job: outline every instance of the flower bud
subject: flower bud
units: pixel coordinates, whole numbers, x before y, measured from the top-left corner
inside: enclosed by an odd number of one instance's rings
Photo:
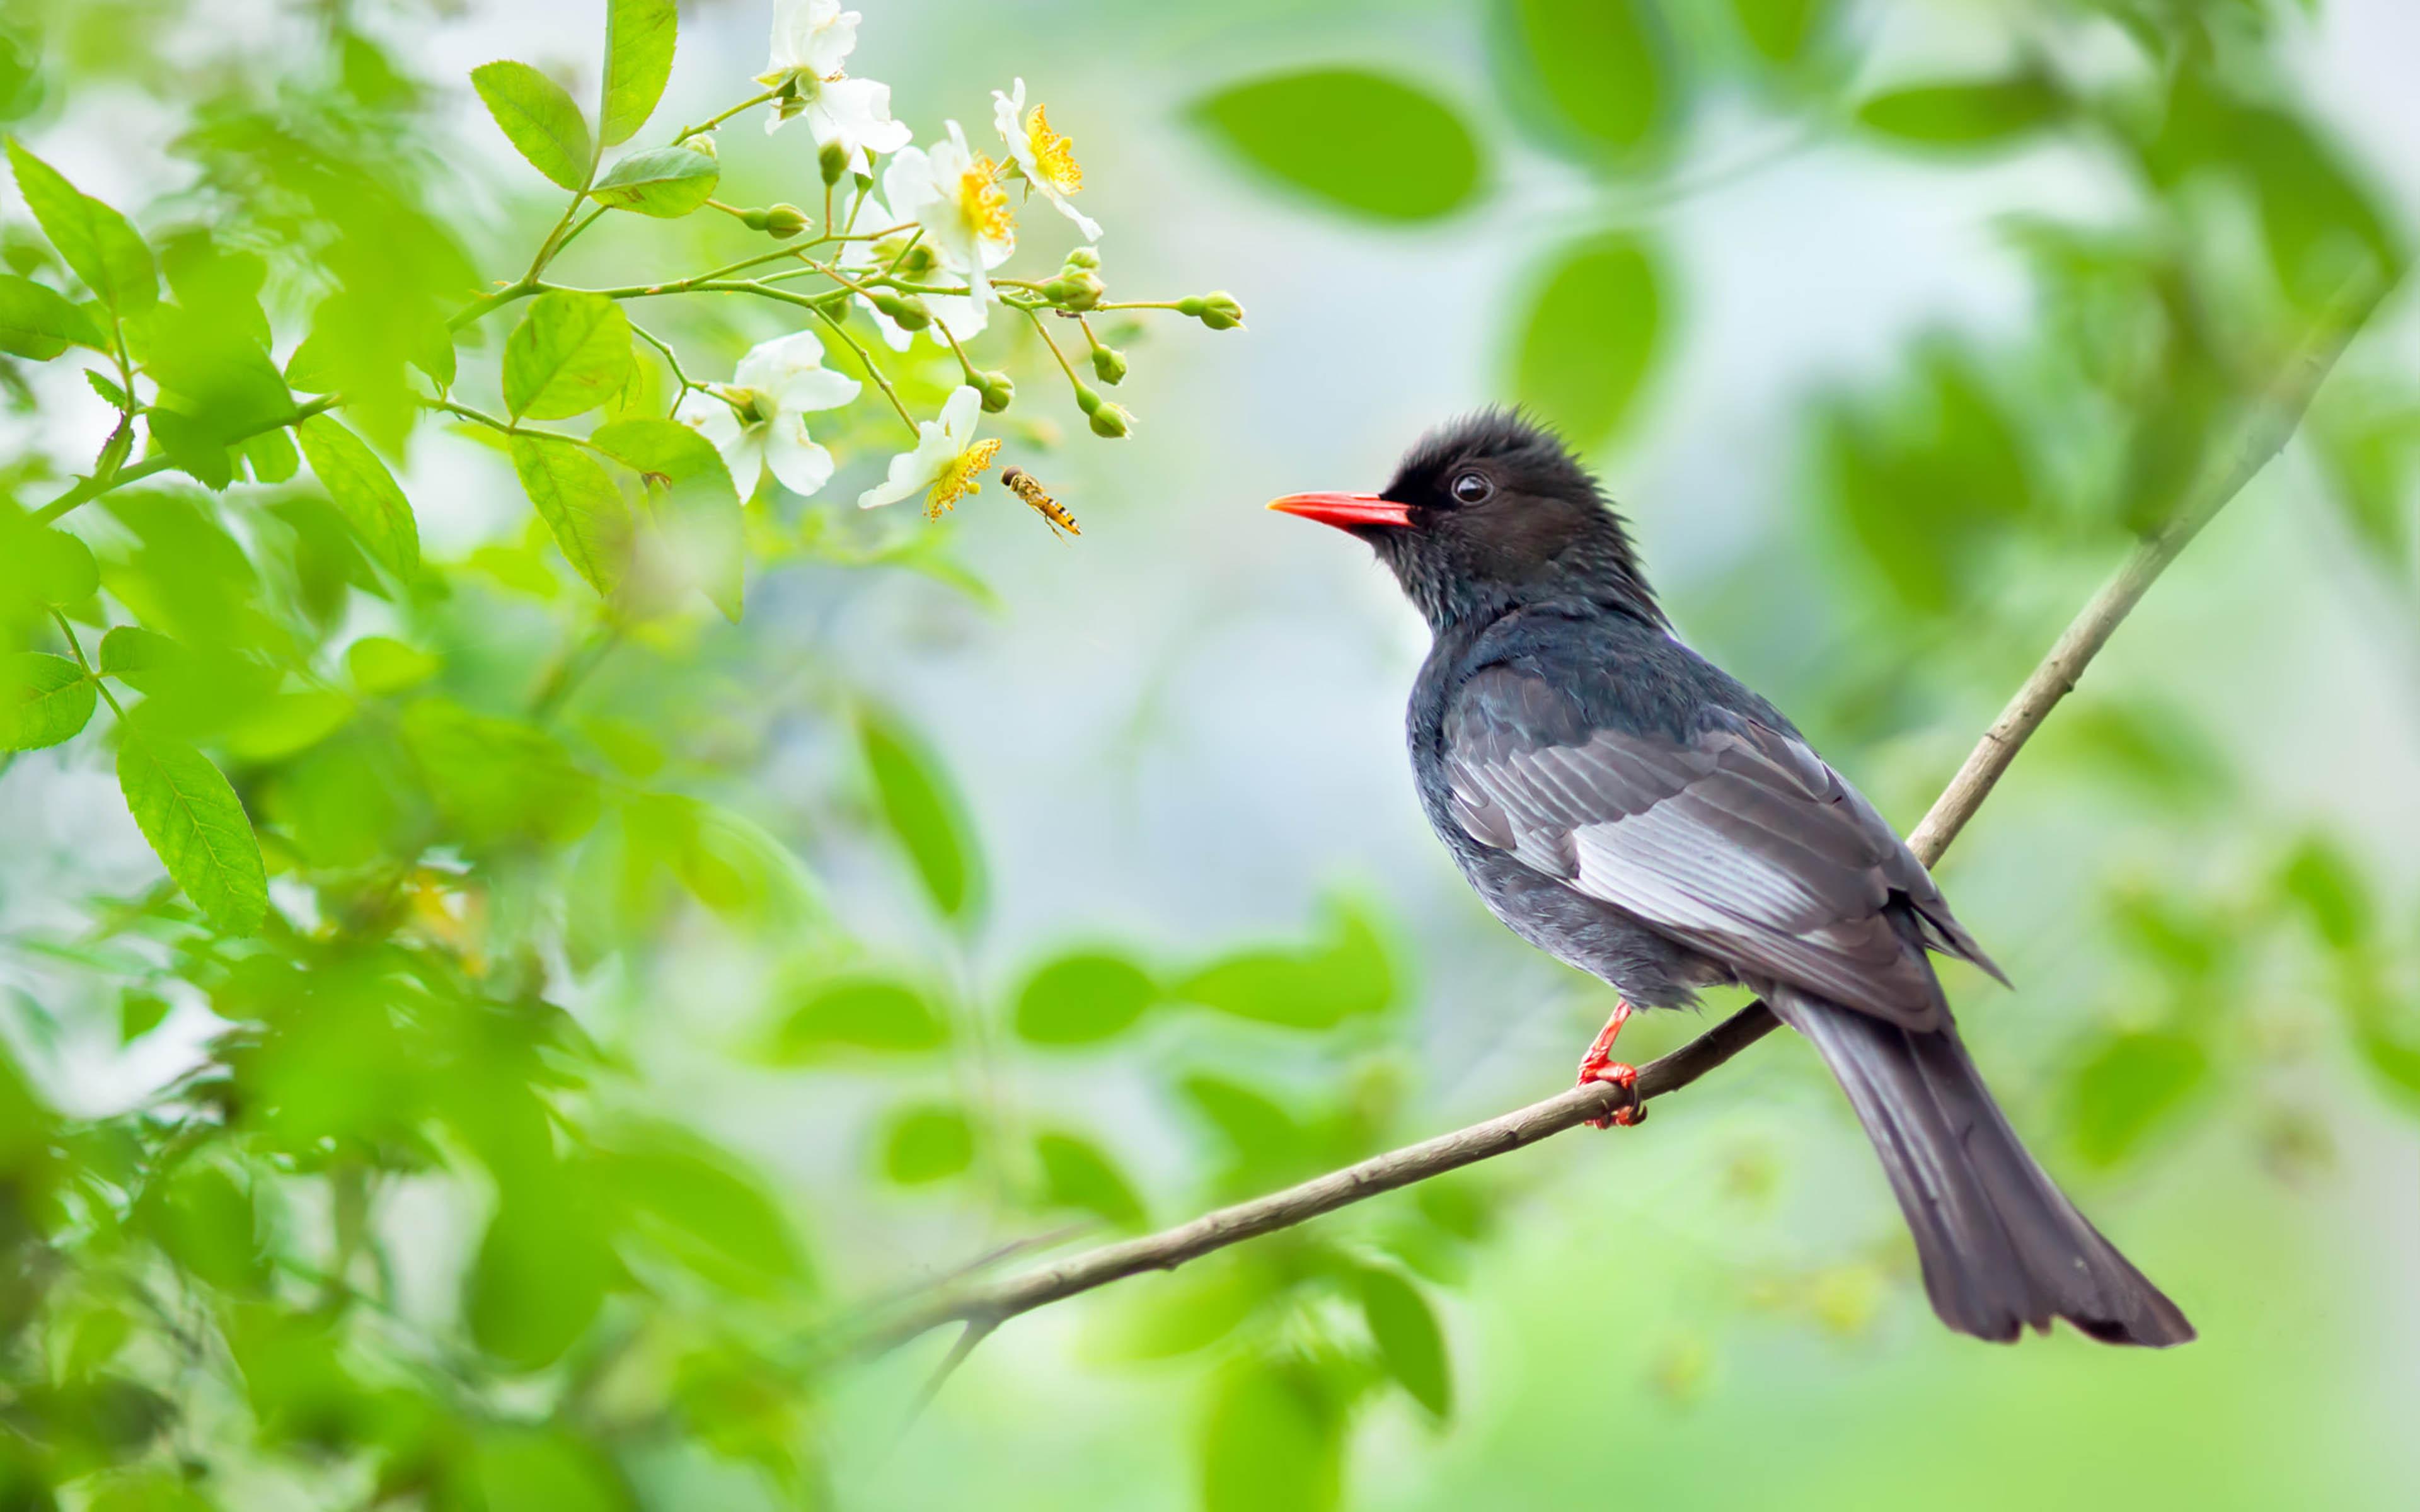
[[[1071,272],[1065,272],[1043,285],[1043,293],[1056,304],[1070,311],[1086,311],[1096,307],[1107,290],[1097,275],[1087,270],[1078,269]]]
[[[767,228],[769,211],[760,208],[752,208],[741,211],[739,217],[742,224],[752,230],[762,231]]]
[[[1091,412],[1090,426],[1094,434],[1106,439],[1116,439],[1127,436],[1131,430],[1132,417],[1129,411],[1115,404],[1102,404]]]
[[[876,289],[870,297],[875,308],[905,331],[915,332],[927,328],[933,321],[929,309],[919,297],[912,295],[900,295],[888,290]]]
[[[1097,271],[1102,266],[1099,253],[1095,248],[1089,246],[1078,246],[1067,254],[1064,262],[1065,269]]]
[[[1198,316],[1208,330],[1233,330],[1242,324],[1244,314],[1242,305],[1225,291],[1214,291],[1202,300]]]
[[[1006,410],[1014,400],[1015,385],[1007,373],[1000,370],[987,370],[975,374],[975,385],[982,393],[982,408],[985,412],[997,413]]]
[[[711,133],[705,133],[689,138],[679,145],[711,160],[718,160],[719,152],[716,136]]]
[[[818,160],[821,180],[827,186],[836,185],[850,166],[850,155],[844,144],[834,141],[825,144],[821,148]]]
[[[1114,385],[1120,383],[1128,371],[1127,359],[1122,351],[1107,346],[1095,346],[1092,351],[1092,364],[1096,377],[1106,384]]]
[[[810,218],[796,206],[781,202],[771,207],[765,212],[766,224],[762,228],[776,239],[787,239],[801,234],[811,224]]]

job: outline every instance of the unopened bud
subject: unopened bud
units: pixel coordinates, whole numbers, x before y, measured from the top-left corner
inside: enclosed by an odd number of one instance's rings
[[[1120,383],[1128,371],[1128,363],[1124,353],[1116,348],[1105,346],[1095,346],[1092,351],[1092,365],[1096,376],[1102,382],[1112,385]]]
[[[768,228],[769,211],[760,208],[752,208],[740,211],[739,218],[742,224],[750,229],[762,231]]]
[[[836,185],[850,166],[850,154],[843,143],[835,141],[823,145],[818,159],[821,180],[827,186]]]
[[[710,160],[718,160],[719,152],[716,137],[711,133],[705,133],[688,138],[681,146]]]
[[[932,323],[932,317],[928,308],[919,297],[912,295],[904,296],[886,290],[876,289],[870,297],[875,308],[906,332],[923,331]]]
[[[1106,291],[1105,286],[1097,275],[1087,270],[1078,269],[1048,281],[1043,286],[1044,295],[1062,308],[1073,311],[1088,311],[1097,306]]]
[[[762,228],[776,239],[787,239],[801,234],[811,224],[810,218],[796,206],[782,202],[771,207],[766,212],[766,223]]]
[[[1199,301],[1201,306],[1198,312],[1188,311],[1185,313],[1196,314],[1205,327],[1212,330],[1227,330],[1241,326],[1244,316],[1243,307],[1233,296],[1223,291],[1214,291]]]
[[[1099,252],[1092,246],[1079,246],[1067,254],[1063,263],[1066,269],[1097,271],[1102,265]]]
[[[1130,434],[1132,415],[1121,406],[1106,402],[1090,412],[1090,426],[1094,434],[1106,439],[1123,438]]]
[[[999,370],[986,370],[975,375],[975,384],[982,395],[982,408],[985,412],[996,413],[1003,411],[1009,408],[1015,397],[1015,386],[1008,373]]]
[[[1096,412],[1104,403],[1103,395],[1079,381],[1076,385],[1076,398],[1079,410],[1089,416]]]

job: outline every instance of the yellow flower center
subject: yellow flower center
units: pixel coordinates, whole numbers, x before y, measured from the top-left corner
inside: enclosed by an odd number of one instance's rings
[[[1000,439],[985,439],[963,450],[944,468],[928,491],[928,517],[936,518],[961,498],[980,490],[979,477],[992,463],[1001,445]]]
[[[996,166],[988,157],[978,154],[961,177],[958,197],[960,210],[980,239],[998,239],[1006,238],[1013,230],[1013,213],[1006,194],[994,180]]]
[[[1070,139],[1050,130],[1047,119],[1046,107],[1038,102],[1032,110],[1027,129],[1030,146],[1038,177],[1062,193],[1073,193],[1081,189],[1083,178],[1082,170],[1075,159]]]

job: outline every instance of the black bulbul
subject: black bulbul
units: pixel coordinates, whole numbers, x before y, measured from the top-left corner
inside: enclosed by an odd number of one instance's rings
[[[1820,1050],[1870,1138],[1913,1232],[1931,1305],[1951,1329],[2002,1342],[2060,1316],[2104,1342],[2167,1347],[2195,1336],[2187,1319],[2080,1214],[2023,1148],[1962,1044],[1927,952],[1955,955],[2006,980],[1955,918],[1925,868],[1872,806],[1815,752],[1781,713],[1678,640],[1650,588],[1624,528],[1593,479],[1551,434],[1506,411],[1486,411],[1423,438],[1380,494],[1297,493],[1270,507],[1342,528],[1373,546],[1430,625],[1435,641],[1409,700],[1408,735],[1418,791],[1431,823],[1489,909],[1522,938],[1618,990],[1617,1011],[1581,1064],[1581,1083],[1636,1079],[1608,1051],[1633,1008],[1687,1007],[1710,984],[1745,984]]]

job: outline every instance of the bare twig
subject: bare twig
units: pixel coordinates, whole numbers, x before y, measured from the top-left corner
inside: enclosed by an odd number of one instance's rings
[[[1142,1272],[1171,1269],[1209,1253],[1527,1146],[1613,1111],[1677,1091],[1705,1075],[1779,1026],[1760,999],[1641,1071],[1632,1093],[1605,1083],[1581,1087],[1495,1119],[1359,1163],[1267,1196],[1211,1212],[1158,1233],[1101,1246],[1016,1277],[936,1298],[869,1331],[863,1348],[879,1351],[954,1320],[968,1326],[927,1395],[976,1343],[1011,1318]],[[2367,276],[2348,286],[2250,407],[2239,445],[2211,460],[2171,520],[2149,536],[2077,615],[1981,739],[1908,841],[1927,866],[1934,865],[2017,754],[2155,580],[2211,519],[2282,450],[2337,357],[2386,291],[2386,282]]]

